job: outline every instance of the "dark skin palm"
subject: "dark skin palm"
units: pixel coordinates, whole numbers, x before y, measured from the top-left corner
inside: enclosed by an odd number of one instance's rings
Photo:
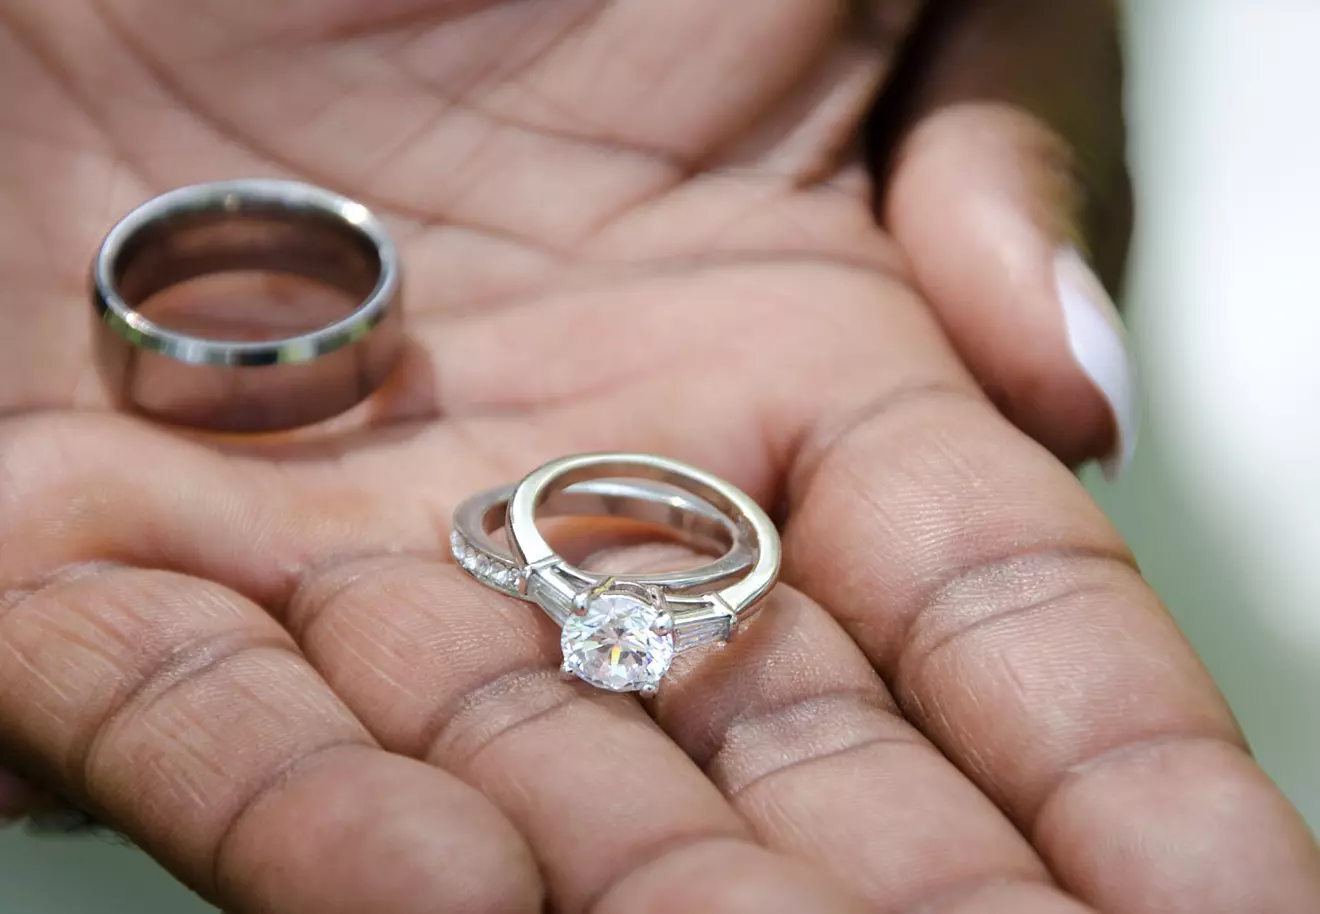
[[[1065,467],[997,413],[907,277],[907,252],[877,226],[855,136],[909,20],[887,6],[851,19],[818,2],[282,3],[6,0],[0,18],[0,92],[1,305],[23,332],[4,336],[0,582],[0,711],[5,747],[29,770],[120,827],[203,894],[235,912],[282,911],[568,911],[986,911],[1310,911],[1320,900],[1320,866],[1306,829],[1249,758],[1222,699],[1132,566],[1126,548]],[[249,442],[180,435],[107,412],[87,355],[83,265],[107,224],[145,196],[185,182],[256,173],[301,177],[359,197],[390,218],[404,249],[412,348],[406,368],[376,402],[325,428]],[[786,538],[785,583],[738,643],[680,664],[653,705],[558,680],[555,628],[528,608],[483,590],[442,559],[450,509],[467,494],[566,453],[610,448],[662,452],[705,466],[780,509]],[[621,568],[655,555],[610,555]]]

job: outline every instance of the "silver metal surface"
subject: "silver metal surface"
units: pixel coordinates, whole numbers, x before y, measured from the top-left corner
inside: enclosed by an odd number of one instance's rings
[[[641,480],[600,479],[581,482],[550,494],[538,509],[539,518],[576,516],[622,518],[662,526],[671,531],[675,539],[696,550],[720,556],[710,563],[681,571],[626,576],[630,580],[680,593],[698,589],[708,589],[747,573],[753,564],[753,554],[742,528],[708,503],[673,486]],[[451,547],[461,566],[489,586],[513,596],[530,599],[522,589],[521,567],[508,548],[492,536],[505,528],[507,506],[517,485],[512,484],[484,491],[465,500],[454,512]],[[565,562],[558,567],[562,576],[573,581],[583,594],[611,576],[607,573],[589,572]]]
[[[608,453],[571,456],[547,463],[527,476],[516,488],[506,512],[506,535],[515,560],[524,568],[523,591],[562,625],[583,587],[573,568],[556,554],[537,527],[537,509],[557,493],[573,485],[603,478],[645,480],[677,488],[717,509],[746,542],[754,560],[750,569],[731,583],[699,593],[679,592],[662,587],[663,599],[673,617],[675,643],[680,651],[703,644],[727,640],[734,625],[750,616],[777,581],[781,557],[780,539],[772,521],[750,496],[728,482],[681,461],[646,454]],[[622,575],[619,580],[637,581]]]
[[[263,431],[301,426],[340,414],[369,396],[389,376],[403,344],[399,257],[383,224],[362,204],[320,188],[290,181],[252,179],[184,187],[155,198],[128,215],[105,237],[92,266],[91,289],[99,369],[120,405],[171,423],[231,431]],[[283,273],[319,281],[348,294],[357,305],[308,331],[273,339],[215,339],[173,330],[141,313],[142,305],[158,293],[199,276],[244,271]]]

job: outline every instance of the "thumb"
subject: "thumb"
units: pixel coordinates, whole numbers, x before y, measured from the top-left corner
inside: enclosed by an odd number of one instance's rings
[[[1131,193],[1124,161],[1121,67],[1113,0],[953,0],[931,4],[871,133],[875,151],[889,175],[882,216],[910,259],[914,276],[969,366],[1009,419],[1071,465],[1098,458],[1111,478],[1126,468],[1135,447],[1139,423],[1137,380],[1122,325],[1109,293],[1122,272],[1131,225]]]

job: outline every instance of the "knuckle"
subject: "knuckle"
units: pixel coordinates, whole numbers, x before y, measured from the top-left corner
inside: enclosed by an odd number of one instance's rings
[[[824,424],[804,440],[790,460],[789,494],[793,503],[800,503],[807,498],[816,482],[837,463],[850,458],[850,451],[877,425],[905,414],[936,418],[951,415],[949,411],[968,406],[984,410],[986,402],[971,388],[935,380],[917,380],[883,392],[855,410]]]
[[[246,826],[258,818],[269,803],[297,786],[299,779],[306,779],[321,766],[330,763],[338,756],[353,756],[371,747],[361,740],[347,739],[341,737],[303,746],[297,753],[265,773],[263,777],[248,785],[238,800],[231,805],[216,829],[209,856],[210,861],[209,886],[219,894],[231,897],[241,897],[242,874],[246,868],[235,860],[239,855],[236,849],[242,842]]]
[[[746,714],[728,721],[712,747],[694,759],[731,800],[758,784],[789,774],[806,774],[819,762],[859,753],[882,745],[929,750],[929,745],[901,718],[878,686],[872,689],[846,689],[803,696],[779,705],[752,709]]]
[[[255,608],[220,586],[172,573],[109,565],[78,568],[26,592],[0,615],[0,644],[13,662],[0,664],[0,691],[21,698],[29,713],[14,714],[47,757],[53,759],[61,777],[77,795],[94,794],[98,773],[106,767],[105,745],[167,695],[182,687],[194,688],[240,656],[271,650],[293,650],[288,637]]]
[[[919,629],[915,620],[948,620],[960,588],[970,592],[1023,565],[1035,565],[1050,581],[1077,569],[1077,559],[1100,557],[1138,577],[1133,558],[1105,516],[1062,464],[1009,425],[983,401],[961,393],[951,396],[939,389],[906,396],[893,408],[881,405],[862,414],[829,439],[794,498],[797,513],[786,534],[787,550],[806,570],[810,582],[831,594],[830,611],[856,636],[872,644],[873,658],[882,670],[892,673],[900,652]],[[830,548],[855,551],[860,560],[839,569]]]
[[[304,577],[288,606],[286,623],[313,663],[321,667],[347,703],[372,723],[375,735],[388,749],[459,771],[512,733],[589,699],[585,690],[560,679],[552,623],[528,603],[503,614],[507,598],[470,583],[456,567],[427,556],[375,555],[349,556],[317,568]],[[473,636],[463,618],[486,618],[488,650],[477,657],[454,661]],[[371,683],[388,684],[395,697],[387,707]],[[437,623],[437,607],[448,605],[445,621]],[[380,606],[389,604],[389,620],[382,619]],[[452,654],[441,646],[452,643]]]
[[[1065,613],[1095,597],[1113,596],[1125,598],[1147,589],[1129,553],[1088,546],[1064,547],[1049,545],[1018,550],[1007,555],[982,559],[933,589],[918,605],[902,641],[896,663],[899,682],[910,682],[920,677],[922,669],[941,653],[959,650],[974,634],[992,638],[995,628],[1032,624],[1032,618]]]
[[[233,808],[214,848],[212,881],[216,896],[235,910],[271,910],[274,899],[285,899],[280,910],[444,911],[505,914],[542,911],[545,900],[534,858],[514,827],[480,794],[455,779],[435,775],[421,765],[359,743],[336,741],[311,744],[251,786]]]
[[[668,882],[666,871],[672,868],[685,869],[693,861],[712,861],[743,853],[753,847],[743,834],[729,831],[695,831],[671,836],[664,840],[641,848],[615,872],[609,875],[588,902],[580,906],[583,911],[604,912],[623,908],[615,902],[616,898],[651,894],[644,888],[639,891],[638,887],[653,883],[658,873],[662,884]],[[695,905],[692,898],[670,898],[670,902],[679,901],[671,910],[726,910],[734,908],[730,898],[740,893],[737,881],[725,874],[721,877],[694,880],[700,887],[700,899]]]
[[[384,587],[384,581],[433,565],[435,561],[428,557],[383,551],[371,551],[330,557],[303,571],[283,606],[275,607],[285,626],[299,642],[306,642],[320,623],[330,618],[339,609],[352,606],[362,599],[364,589],[373,589],[378,596]]]
[[[1035,836],[1043,822],[1075,812],[1077,807],[1113,793],[1113,783],[1120,781],[1131,787],[1159,784],[1162,794],[1170,795],[1170,785],[1178,784],[1185,795],[1241,795],[1243,766],[1251,764],[1250,753],[1236,735],[1202,727],[1133,735],[1077,759],[1047,784],[1035,806],[1027,834]]]
[[[493,677],[465,685],[464,689],[436,708],[424,729],[422,739],[426,757],[454,771],[468,770],[483,755],[519,731],[565,712],[572,707],[591,700],[609,700],[589,697],[580,684],[562,681],[553,665],[514,666]]]
[[[81,760],[79,779],[93,793],[98,774],[114,765],[107,759],[115,754],[117,737],[136,728],[139,722],[152,716],[153,711],[175,696],[186,704],[190,695],[205,691],[222,692],[228,688],[234,665],[270,652],[295,653],[288,639],[276,630],[247,627],[196,632],[169,646],[162,645],[140,657],[135,665],[124,670],[123,681],[115,697],[98,717],[90,722],[71,757]]]

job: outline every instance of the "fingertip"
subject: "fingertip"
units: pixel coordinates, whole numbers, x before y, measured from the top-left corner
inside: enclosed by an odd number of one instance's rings
[[[888,189],[884,217],[909,258],[917,282],[958,351],[1001,412],[1070,467],[1098,460],[1112,479],[1130,464],[1140,423],[1137,374],[1118,312],[1096,273],[1071,240],[1080,233],[1066,216],[1076,191],[1064,167],[1048,164],[1068,157],[1062,140],[1028,115],[1005,105],[966,103],[931,114],[907,137]]]
[[[1300,815],[1241,746],[1223,739],[1169,735],[1115,750],[1072,770],[1037,816],[1032,837],[1056,849],[1051,858],[1056,877],[1067,888],[1102,911],[1221,912],[1233,911],[1308,912],[1320,910],[1320,850]],[[1108,840],[1094,840],[1101,830]]]
[[[1113,288],[1121,276],[1132,225],[1132,186],[1125,166],[1121,60],[1113,4],[1105,0],[1061,4],[1050,0],[1013,0],[994,4],[932,4],[888,103],[877,111],[877,131],[887,144],[873,149],[886,175],[884,219],[906,254],[919,287],[972,372],[1007,417],[1070,467],[1096,460],[1112,479],[1130,465],[1140,422],[1136,375],[1121,322],[1099,276]]]
[[[716,839],[681,846],[651,860],[616,883],[591,907],[599,914],[663,914],[676,911],[700,911],[709,914],[798,914],[809,911],[819,914],[861,914],[868,906],[848,895],[813,868],[758,846],[732,839]]]
[[[518,833],[478,791],[415,760],[364,747],[336,753],[315,771],[294,780],[249,815],[228,842],[224,856],[222,893],[244,910],[323,913],[364,911],[540,914],[544,899],[536,864]]]

